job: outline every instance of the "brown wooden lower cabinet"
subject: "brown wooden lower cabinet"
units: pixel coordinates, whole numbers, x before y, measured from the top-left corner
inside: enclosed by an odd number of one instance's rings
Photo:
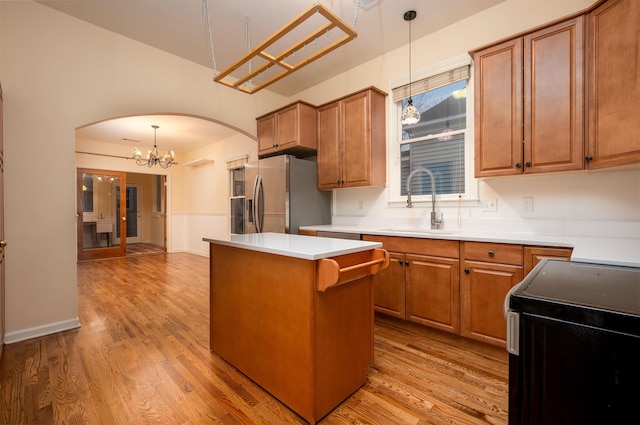
[[[569,248],[555,248],[536,246],[526,246],[524,249],[524,272],[525,276],[539,263],[542,258],[549,258],[569,260],[573,250]]]
[[[499,346],[506,347],[506,322],[504,316],[504,300],[509,290],[523,279],[542,258],[552,258],[569,259],[572,251],[570,248],[556,248],[537,246],[525,246],[513,244],[474,242],[461,242],[461,256],[463,260],[461,266],[461,335],[473,339]]]
[[[506,346],[506,324],[503,313],[504,301],[508,291],[528,274],[542,258],[570,259],[573,249],[542,246],[527,246],[516,244],[442,240],[371,235],[363,235],[362,240],[381,242],[390,255],[390,264],[388,268],[374,276],[374,302],[376,312],[418,323],[497,346]]]
[[[381,242],[390,255],[390,266],[373,277],[375,311],[457,334],[459,330],[459,268],[458,264],[459,246],[458,241],[371,235],[363,235],[363,240]]]
[[[403,253],[393,252],[389,251],[390,259],[389,267],[385,270],[377,274],[374,278],[374,303],[376,311],[401,319],[405,319],[405,297],[406,293],[405,288],[405,269],[406,255]]]
[[[462,288],[461,295],[462,300],[461,335],[473,339],[499,346],[506,346],[506,323],[503,313],[504,300],[509,290],[523,279],[523,266],[515,265],[470,261],[464,261],[463,266]]]
[[[452,333],[459,333],[459,260],[455,258],[448,258],[407,254],[406,258],[406,319],[415,322]]]
[[[461,335],[473,339],[500,346],[506,346],[506,323],[503,313],[504,300],[509,290],[524,278],[523,259],[524,249],[522,245],[465,241],[460,244],[461,256],[463,260],[461,267],[461,312]]]

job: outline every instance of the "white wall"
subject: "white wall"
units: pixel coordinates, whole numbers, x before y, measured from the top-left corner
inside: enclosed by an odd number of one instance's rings
[[[255,117],[287,102],[279,96],[265,90],[250,96],[213,83],[211,70],[122,37],[32,2],[0,2],[0,79],[3,88],[4,108],[5,206],[5,236],[9,243],[6,252],[6,339],[9,342],[77,325],[75,218],[75,129],[86,124],[120,116],[169,112],[202,116],[226,123],[249,134],[255,134]],[[171,193],[172,198],[180,199],[182,193]],[[108,160],[97,168],[110,168]],[[242,117],[235,114],[238,110],[247,111]],[[44,180],[50,190],[42,190]]]
[[[230,184],[230,175],[227,169],[227,162],[245,156],[250,160],[257,160],[257,145],[256,141],[238,133],[236,135],[189,152],[186,161],[192,161],[198,159],[216,159],[213,163],[184,167],[184,178],[185,198],[184,211],[174,211],[175,219],[185,223],[183,231],[185,235],[185,250],[204,255],[208,255],[209,249],[208,244],[202,241],[202,236],[213,237],[221,237],[229,234],[229,205],[228,201]]]

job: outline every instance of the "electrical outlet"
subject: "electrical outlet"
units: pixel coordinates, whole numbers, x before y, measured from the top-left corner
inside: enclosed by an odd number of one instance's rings
[[[527,212],[532,212],[533,210],[533,197],[523,197],[522,200],[522,211]]]
[[[364,202],[362,201],[358,201],[358,210],[362,211],[364,207]]]
[[[498,211],[497,210],[497,199],[489,199],[483,201],[483,211],[492,212]]]

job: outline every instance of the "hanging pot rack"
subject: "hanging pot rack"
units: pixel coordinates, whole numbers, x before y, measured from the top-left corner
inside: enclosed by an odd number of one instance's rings
[[[252,94],[298,70],[357,37],[357,32],[346,24],[329,10],[319,3],[313,5],[291,21],[225,70],[214,76],[214,81],[232,88],[240,90],[246,93]],[[275,56],[267,53],[266,49],[301,25],[315,14],[319,14],[326,19],[327,23]],[[345,34],[342,37],[301,61],[295,64],[286,63],[285,59],[336,27]],[[267,61],[257,68],[241,76],[234,81],[225,80],[230,74],[256,57]],[[277,67],[282,70],[263,82],[256,85],[246,84],[258,75]]]

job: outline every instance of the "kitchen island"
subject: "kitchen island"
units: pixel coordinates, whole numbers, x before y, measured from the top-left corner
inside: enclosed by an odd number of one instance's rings
[[[264,234],[232,235],[227,239],[202,239],[210,244],[210,348],[310,423],[318,421],[365,383],[369,365],[373,364],[373,304],[372,275],[388,266],[389,258],[380,243],[312,237],[296,235],[268,233]]]

